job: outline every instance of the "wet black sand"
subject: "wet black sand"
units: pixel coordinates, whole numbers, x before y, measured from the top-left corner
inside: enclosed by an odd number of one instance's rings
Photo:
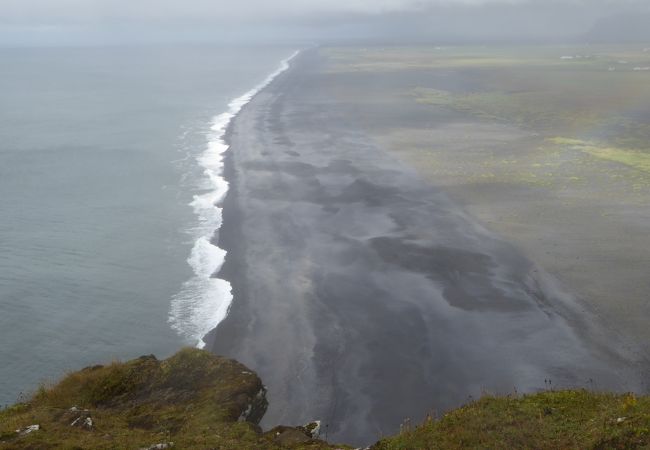
[[[224,220],[218,244],[230,252],[220,275],[232,282],[235,299],[228,317],[206,340],[214,352],[235,358],[257,371],[268,386],[270,407],[263,424],[299,424],[315,419],[323,420],[329,440],[365,444],[397,431],[404,418],[419,420],[430,411],[442,412],[486,391],[502,393],[543,389],[550,378],[554,387],[579,386],[630,390],[640,388],[632,363],[614,350],[617,344],[599,333],[584,314],[554,281],[507,243],[486,231],[436,187],[425,182],[354,126],[354,108],[341,108],[333,94],[336,86],[322,70],[318,52],[302,54],[290,69],[246,106],[230,128],[226,175],[232,186],[224,205]]]

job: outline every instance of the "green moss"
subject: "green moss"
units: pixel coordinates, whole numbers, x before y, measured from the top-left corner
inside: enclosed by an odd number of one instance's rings
[[[601,159],[619,163],[650,174],[650,153],[640,151],[628,150],[617,148],[606,147],[604,148],[592,146],[588,146],[581,149],[584,152]]]
[[[437,89],[431,89],[419,87],[413,90],[412,94],[418,103],[449,107],[483,119],[497,121],[542,131],[549,130],[571,130],[582,129],[604,124],[612,119],[606,111],[584,109],[580,109],[575,105],[565,105],[566,101],[560,92],[551,93],[547,92],[530,92],[514,93],[493,91],[477,93],[453,93]]]
[[[629,149],[609,146],[592,142],[575,139],[557,137],[548,140],[553,144],[566,147],[583,152],[599,159],[623,164],[631,168],[650,174],[650,150]]]

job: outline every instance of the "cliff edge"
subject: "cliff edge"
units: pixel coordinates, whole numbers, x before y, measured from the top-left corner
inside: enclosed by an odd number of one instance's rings
[[[195,349],[185,349],[162,362],[153,356],[144,356],[124,363],[116,362],[109,365],[89,367],[70,374],[54,386],[40,388],[29,402],[17,404],[0,412],[0,448],[31,449],[65,448],[120,449],[212,448],[227,449],[324,449],[335,448],[317,439],[319,424],[315,422],[304,427],[278,427],[264,434],[257,425],[267,408],[264,385],[257,375],[238,362]]]
[[[317,422],[297,427],[278,426],[265,433],[257,425],[267,409],[265,389],[259,377],[239,362],[196,349],[185,349],[163,362],[150,355],[123,363],[89,367],[70,374],[54,386],[40,388],[29,402],[21,403],[0,411],[0,449],[144,449],[148,450],[181,449],[351,449],[345,445],[332,445],[318,438],[321,423]],[[487,396],[439,417],[429,417],[423,423],[412,426],[408,419],[401,425],[399,434],[380,440],[367,450],[525,448],[548,449],[572,448],[589,449],[633,449],[650,448],[650,398],[626,394],[597,393],[584,390],[550,391],[531,395]]]

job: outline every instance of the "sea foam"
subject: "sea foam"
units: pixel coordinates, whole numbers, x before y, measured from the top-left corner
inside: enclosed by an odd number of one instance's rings
[[[222,203],[228,191],[228,183],[223,177],[223,155],[230,148],[224,139],[226,131],[231,121],[252,98],[268,85],[279,75],[289,68],[290,61],[298,55],[297,50],[288,58],[282,61],[277,70],[271,74],[257,86],[229,103],[227,111],[214,117],[208,135],[207,149],[196,159],[205,176],[202,185],[208,192],[195,196],[190,204],[199,220],[193,231],[195,242],[187,262],[194,272],[193,277],[184,283],[179,293],[172,298],[169,320],[172,328],[199,348],[204,348],[203,337],[226,317],[233,299],[231,286],[227,281],[215,277],[225,261],[227,252],[214,244],[222,223]]]

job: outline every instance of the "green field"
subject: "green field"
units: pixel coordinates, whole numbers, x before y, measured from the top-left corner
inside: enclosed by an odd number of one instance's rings
[[[345,72],[373,72],[434,71],[463,72],[471,77],[472,83],[466,88],[444,89],[424,83],[404,93],[417,102],[437,106],[446,106],[485,120],[492,120],[527,128],[550,138],[584,139],[594,143],[594,147],[607,147],[607,155],[629,151],[650,153],[650,70],[634,70],[650,67],[650,52],[645,51],[642,45],[624,47],[609,46],[575,47],[564,46],[492,47],[473,48],[400,47],[364,49],[334,48],[326,51],[332,63],[331,70]],[[614,160],[635,166],[644,166],[643,159],[614,156]],[[602,152],[590,152],[592,156],[599,157]]]

